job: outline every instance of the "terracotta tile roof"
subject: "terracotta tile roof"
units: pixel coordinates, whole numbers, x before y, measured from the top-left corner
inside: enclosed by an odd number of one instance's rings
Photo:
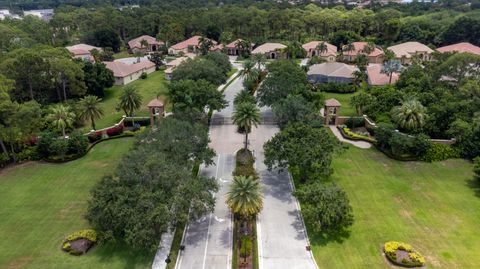
[[[156,65],[152,62],[148,61],[143,61],[138,63],[132,64],[126,64],[122,62],[102,62],[107,65],[105,66],[113,72],[115,77],[125,77],[131,74],[145,69],[149,69],[155,66]]]
[[[370,85],[377,86],[385,85],[389,84],[390,79],[390,75],[381,72],[383,67],[381,64],[370,64],[367,68],[368,82]],[[393,73],[391,82],[392,84],[396,82],[399,78],[399,74],[397,73]]]
[[[153,37],[148,35],[142,35],[142,36],[135,38],[129,41],[128,42],[128,47],[129,45],[130,49],[135,48],[140,48],[142,47],[141,42],[142,40],[146,40],[147,41],[149,45],[160,45],[164,44],[163,42],[155,40],[157,39]]]
[[[324,42],[327,47],[327,51],[321,53],[321,56],[332,56],[330,55],[336,56],[337,52],[337,47],[327,42],[321,41],[312,41],[307,43],[302,45],[302,46],[307,52],[316,49],[320,43]]]
[[[182,50],[187,48],[190,46],[198,46],[201,36],[199,36],[197,35],[190,38],[181,42],[171,46],[170,48],[177,50]],[[213,40],[211,41],[215,44],[213,45],[217,45],[217,42]]]
[[[331,62],[327,63],[324,63],[312,65],[307,73],[309,75],[320,75],[332,77],[337,77],[354,78],[353,73],[358,70],[356,67],[343,63],[335,62]]]
[[[427,46],[421,43],[417,42],[406,42],[404,43],[403,43],[388,47],[388,49],[395,53],[396,57],[399,58],[405,57],[406,58],[410,58],[418,52],[422,52],[431,53],[434,51]]]
[[[177,58],[167,63],[166,62],[166,66],[169,68],[172,67],[176,67],[187,60],[188,59],[190,58],[188,57],[181,57]]]
[[[352,45],[354,46],[354,50],[350,51],[345,51],[345,45],[342,49],[343,51],[343,55],[350,56],[354,56],[358,55],[362,53],[364,48],[368,43],[366,42],[353,42]],[[380,47],[376,46],[375,45],[375,48],[368,56],[374,57],[385,54],[384,53],[383,51]]]
[[[334,107],[341,107],[341,103],[337,100],[333,98],[329,99],[328,98],[325,102],[325,106]]]
[[[285,48],[288,47],[280,43],[266,43],[259,46],[252,51],[252,55],[253,54],[265,53],[274,51]]]
[[[447,52],[451,52],[470,53],[480,55],[480,47],[479,47],[467,42],[461,42],[463,43],[459,43],[446,46],[435,49],[439,52],[443,53]]]
[[[235,49],[238,42],[243,41],[245,40],[242,39],[237,39],[233,41],[226,45],[226,48]],[[252,44],[251,42],[251,46],[254,46],[253,42]]]
[[[160,100],[156,98],[152,100],[147,104],[147,107],[163,107],[164,105],[164,103]]]
[[[97,49],[98,51],[102,51],[102,49],[98,47],[93,46],[86,44],[75,44],[77,45],[67,46],[66,49],[75,54],[74,50],[75,51],[84,51],[89,52],[94,49]]]

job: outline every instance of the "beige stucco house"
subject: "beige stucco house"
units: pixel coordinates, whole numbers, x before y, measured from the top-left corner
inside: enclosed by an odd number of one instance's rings
[[[151,36],[147,35],[143,35],[141,36],[136,38],[129,41],[128,44],[129,48],[132,53],[142,52],[143,53],[150,53],[159,50],[160,46],[164,45],[164,42],[159,41],[155,38]],[[145,40],[147,44],[142,44],[142,40]]]
[[[309,58],[317,56],[329,62],[333,62],[336,60],[337,52],[337,47],[327,42],[321,41],[312,41],[302,45],[302,48],[307,52],[306,56]],[[326,50],[320,50],[320,45],[321,43],[325,44],[326,48]]]
[[[427,61],[431,60],[431,55],[433,52],[433,50],[427,46],[421,43],[417,42],[407,42],[388,47],[388,49],[392,51],[395,55],[396,59],[401,61],[402,64],[411,64],[412,57],[417,57],[423,61]]]
[[[143,73],[149,74],[155,71],[155,65],[153,62],[146,60],[148,61],[141,61],[136,63],[130,64],[123,62],[119,61],[109,62],[104,62],[107,68],[113,72],[115,79],[115,85],[125,85],[140,78]]]
[[[285,58],[286,56],[284,52],[283,51],[287,46],[280,43],[266,43],[259,46],[252,51],[252,54],[263,54],[265,55],[267,59],[276,59]]]
[[[353,47],[352,50],[347,50],[348,46],[343,46],[342,50],[343,60],[349,62],[354,62],[359,54],[366,54],[368,58],[368,62],[371,63],[382,63],[384,58],[384,52],[381,47],[375,45],[373,51],[368,54],[368,55],[364,52],[365,48],[368,44],[367,42],[354,42],[352,43]]]

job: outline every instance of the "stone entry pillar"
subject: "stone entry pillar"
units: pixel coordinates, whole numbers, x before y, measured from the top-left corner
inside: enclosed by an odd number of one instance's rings
[[[324,113],[325,121],[324,125],[338,125],[338,118],[340,110],[341,105],[339,101],[335,99],[332,98],[325,101]]]
[[[150,116],[150,123],[152,128],[155,124],[155,119],[160,120],[162,117],[163,119],[164,111],[164,103],[160,100],[156,98],[150,101],[147,106],[149,108]]]

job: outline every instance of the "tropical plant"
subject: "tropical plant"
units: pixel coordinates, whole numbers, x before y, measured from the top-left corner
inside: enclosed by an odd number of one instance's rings
[[[75,115],[72,111],[71,112],[69,107],[61,104],[55,106],[51,109],[51,113],[47,116],[47,120],[51,121],[52,125],[60,131],[61,131],[64,138],[66,137],[66,128],[68,128],[72,126],[73,122],[75,119]]]
[[[393,83],[392,82],[392,79],[393,73],[401,72],[402,66],[399,60],[390,60],[385,62],[381,70],[381,73],[387,74],[389,77],[389,84]]]
[[[235,110],[232,117],[233,121],[239,128],[244,130],[245,136],[244,147],[246,151],[248,148],[248,134],[251,130],[252,126],[257,127],[260,122],[260,111],[255,103],[242,103],[235,107]]]
[[[238,51],[239,55],[244,58],[249,56],[251,52],[251,48],[252,46],[250,41],[246,40],[239,40],[239,41],[235,43],[235,46]]]
[[[391,111],[392,120],[399,126],[403,129],[410,131],[415,131],[422,128],[425,124],[426,116],[427,118],[426,112],[426,108],[417,100],[413,98],[410,98],[402,101],[400,106],[393,107]]]
[[[202,55],[206,55],[214,45],[213,41],[212,40],[205,37],[200,37],[199,40],[199,48],[200,52]]]
[[[367,55],[370,55],[375,49],[375,44],[370,42],[369,42],[363,47],[362,51]]]
[[[243,90],[239,92],[238,92],[235,97],[233,102],[235,106],[243,103],[256,103],[256,100],[254,96],[247,90]]]
[[[352,51],[356,50],[355,49],[355,45],[354,47],[353,43],[349,43],[343,47],[343,51],[347,52]]]
[[[142,48],[147,48],[148,46],[148,41],[144,39],[143,38],[140,42],[141,49]]]
[[[256,180],[250,176],[236,176],[233,181],[231,185],[229,190],[226,195],[226,203],[233,213],[240,215],[244,220],[256,215],[262,210],[263,206],[263,197],[261,189],[260,182]]]
[[[90,120],[91,122],[92,129],[95,130],[95,120],[100,118],[103,114],[103,110],[100,106],[100,103],[102,99],[92,95],[88,95],[79,100],[78,106],[80,113],[79,115],[82,120]]]
[[[251,57],[251,59],[256,65],[259,70],[261,70],[263,64],[264,65],[266,61],[266,56],[264,54],[256,53],[258,54],[253,54]]]
[[[316,49],[319,51],[319,55],[320,54],[324,53],[328,51],[328,48],[325,42],[321,42],[317,45]]]
[[[141,107],[142,101],[142,97],[134,86],[129,85],[124,87],[122,92],[119,98],[119,101],[117,105],[117,111],[121,109],[125,112],[125,115],[129,117],[133,116],[133,112]]]
[[[356,111],[358,115],[363,115],[363,114],[365,107],[366,107],[371,104],[375,101],[375,97],[369,94],[365,93],[362,92],[357,95],[353,96],[350,100],[350,104],[355,107]]]

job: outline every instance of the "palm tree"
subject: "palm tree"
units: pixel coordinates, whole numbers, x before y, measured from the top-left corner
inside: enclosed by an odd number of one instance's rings
[[[328,51],[328,48],[325,42],[321,42],[317,45],[316,50],[320,51],[319,52],[319,55]]]
[[[395,123],[402,128],[406,130],[413,131],[417,130],[423,127],[425,123],[426,117],[426,108],[417,100],[413,98],[410,98],[402,101],[401,106],[397,106],[392,108],[391,113],[392,118]]]
[[[354,51],[355,49],[355,45],[354,47],[353,43],[349,43],[343,47],[343,51],[349,52],[347,51]]]
[[[147,48],[148,46],[148,41],[144,39],[143,38],[140,42],[141,49],[142,48]]]
[[[242,90],[235,95],[234,102],[233,100],[234,105],[238,105],[244,103],[256,103],[256,100],[254,96],[247,90]]]
[[[263,207],[263,197],[261,189],[260,182],[256,180],[251,176],[235,176],[233,182],[231,185],[229,190],[226,195],[226,203],[231,210],[234,214],[238,214],[243,220],[245,225],[245,221],[259,213]]]
[[[95,120],[100,118],[103,114],[103,110],[99,105],[102,99],[92,95],[88,95],[79,100],[79,105],[80,115],[79,115],[82,120],[86,120],[88,119],[90,120],[92,125],[92,129],[95,130]]]
[[[250,78],[255,69],[255,62],[250,60],[246,60],[243,64],[243,69],[241,70],[241,74],[245,79]]]
[[[402,67],[400,61],[396,60],[390,60],[386,62],[385,62],[381,70],[381,73],[385,73],[385,74],[389,75],[389,84],[391,84],[392,80],[393,73],[400,72]]]
[[[257,127],[260,122],[260,111],[254,103],[250,103],[242,103],[237,106],[236,107],[232,117],[233,119],[233,123],[237,125],[239,128],[244,130],[245,134],[245,150],[249,149],[248,148],[248,134],[251,130],[252,126]]]
[[[369,42],[363,47],[362,51],[367,55],[370,55],[375,49],[375,44],[371,42]]]
[[[202,55],[206,55],[214,45],[213,41],[209,39],[204,37],[200,37],[199,40],[198,46],[200,51]]]
[[[251,60],[256,64],[258,69],[261,70],[262,65],[266,62],[266,56],[264,54],[258,53],[257,54],[253,54],[251,57]]]
[[[71,127],[75,118],[75,113],[71,112],[69,107],[61,104],[60,104],[53,107],[50,114],[47,116],[47,120],[51,121],[52,123],[57,129],[61,131],[64,138],[66,137],[66,131],[65,133],[66,128],[67,128]]]
[[[142,97],[138,92],[136,88],[130,85],[125,87],[124,87],[123,91],[120,97],[119,96],[119,101],[117,105],[117,111],[121,109],[125,112],[125,115],[129,117],[133,116],[133,112],[141,107],[142,101]]]

